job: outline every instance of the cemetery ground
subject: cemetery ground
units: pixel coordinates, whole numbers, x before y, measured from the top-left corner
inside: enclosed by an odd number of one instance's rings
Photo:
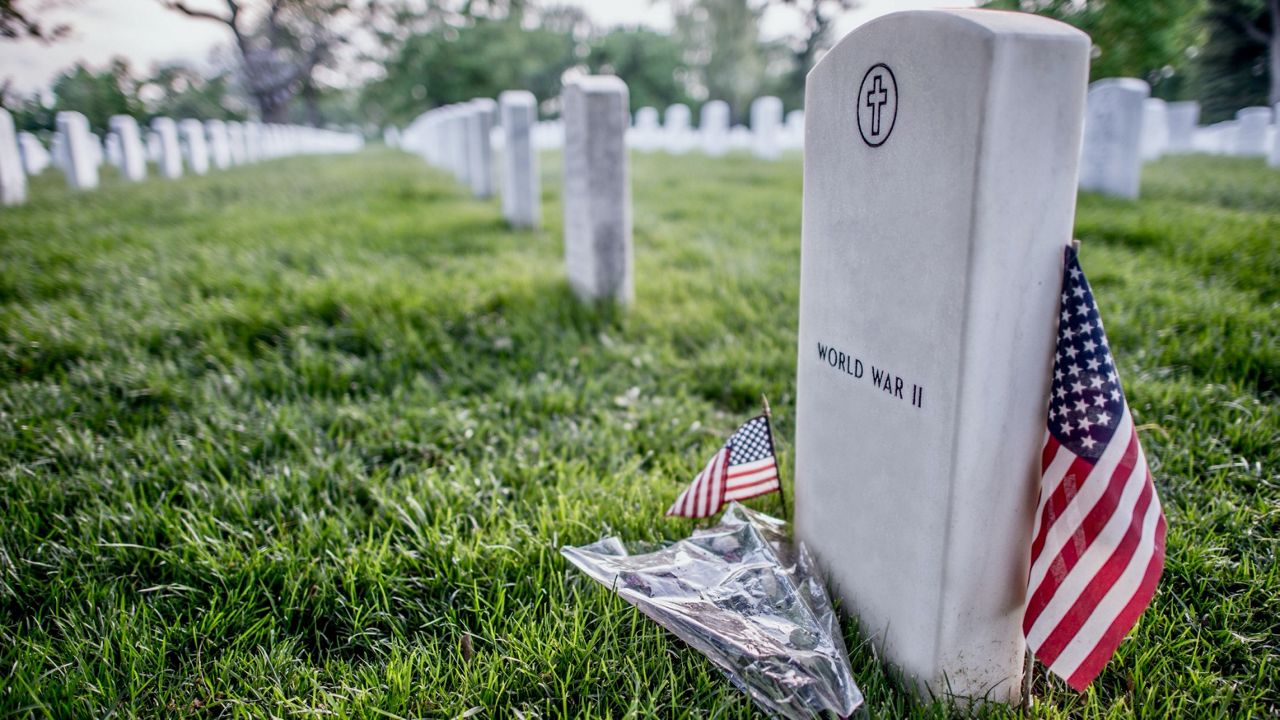
[[[637,303],[629,313],[578,305],[564,283],[557,157],[543,155],[544,231],[508,231],[496,200],[480,202],[412,156],[378,150],[347,157],[286,159],[196,178],[131,186],[108,174],[100,191],[72,197],[54,172],[35,180],[29,206],[5,209],[0,225],[0,716],[214,715],[459,716],[577,716],[752,717],[755,709],[710,663],[564,563],[557,548],[614,533],[628,541],[678,538],[693,526],[661,513],[764,392],[773,402],[788,488],[796,350],[801,171],[798,155],[773,164],[748,159],[633,155]],[[1170,525],[1168,564],[1154,604],[1093,687],[1081,696],[1037,673],[1035,717],[1276,717],[1280,706],[1280,175],[1257,161],[1187,156],[1148,165],[1138,203],[1082,196],[1077,221],[1083,264],[1094,286]],[[963,709],[912,700],[847,621],[854,670],[873,717],[941,717]],[[776,496],[750,503],[777,514]]]

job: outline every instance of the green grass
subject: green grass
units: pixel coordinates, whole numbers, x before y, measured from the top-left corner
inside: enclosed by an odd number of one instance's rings
[[[110,177],[99,192],[72,196],[53,173],[36,180],[29,205],[0,213],[0,716],[455,716],[482,707],[486,716],[751,717],[753,706],[701,657],[567,566],[556,550],[610,532],[638,541],[678,537],[690,525],[661,519],[661,511],[764,391],[774,402],[781,439],[792,437],[801,164],[643,156],[634,158],[637,304],[628,315],[574,303],[563,279],[556,158],[544,158],[545,231],[507,231],[496,202],[478,202],[412,157],[379,150],[345,158],[295,158],[193,179],[128,186]],[[1149,166],[1139,203],[1082,197],[1077,231],[1171,526],[1167,570],[1153,606],[1093,687],[1081,696],[1038,674],[1036,717],[1274,717],[1280,713],[1280,402],[1280,173],[1250,161],[1182,157]],[[941,717],[964,709],[912,700],[847,623],[855,673],[875,717]],[[777,513],[775,497],[754,504]]]

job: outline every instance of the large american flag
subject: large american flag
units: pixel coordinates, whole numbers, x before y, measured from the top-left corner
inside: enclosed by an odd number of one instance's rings
[[[712,457],[690,486],[683,492],[667,512],[668,516],[702,518],[715,514],[727,502],[747,499],[781,489],[768,415],[760,415],[744,423]]]
[[[1097,676],[1153,597],[1164,563],[1166,526],[1154,485],[1124,396],[1095,302],[1073,247],[1066,248],[1061,309],[1045,446],[1042,453],[1042,482],[1031,551],[1031,563],[1023,627],[1030,649],[1048,668],[1080,692]]]

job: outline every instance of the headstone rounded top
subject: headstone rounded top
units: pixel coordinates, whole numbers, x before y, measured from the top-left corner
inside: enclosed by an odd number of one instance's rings
[[[591,75],[577,78],[568,83],[588,93],[602,93],[627,92],[627,84],[620,78],[613,75]]]
[[[1269,123],[1272,113],[1272,108],[1264,106],[1254,106],[1240,109],[1235,115],[1236,119],[1261,118],[1266,118]]]
[[[1100,90],[1119,89],[1130,92],[1135,92],[1143,94],[1145,96],[1150,94],[1150,86],[1145,81],[1135,78],[1119,77],[1099,79],[1088,86],[1090,91]]]
[[[487,109],[492,110],[496,105],[496,101],[490,98],[477,98],[470,101],[469,106],[480,109]]]
[[[515,106],[535,106],[537,101],[533,93],[526,90],[507,90],[499,94],[499,102],[503,104]]]

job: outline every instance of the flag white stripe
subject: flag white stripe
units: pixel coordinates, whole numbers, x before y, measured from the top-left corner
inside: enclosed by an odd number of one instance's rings
[[[1031,537],[1033,542],[1039,535],[1043,519],[1043,513],[1048,501],[1064,478],[1066,472],[1077,457],[1064,445],[1059,444],[1058,450],[1053,459],[1043,473],[1043,478],[1057,480],[1052,488],[1043,490],[1035,513],[1033,531]]]
[[[1146,484],[1139,479],[1146,476],[1147,468],[1137,464],[1125,481],[1121,497],[1108,521],[1075,565],[1059,585],[1027,634],[1027,642],[1037,649],[1075,603],[1089,583],[1103,566],[1119,544],[1132,522],[1137,501]],[[1032,594],[1040,583],[1030,585]],[[1101,480],[1110,481],[1109,476]]]
[[[771,491],[780,487],[779,483],[775,480],[774,482],[762,484],[758,486],[747,488],[731,489],[725,493],[725,497],[726,501],[738,500],[747,497],[752,497],[758,494]]]
[[[1147,572],[1154,551],[1157,522],[1162,512],[1157,496],[1153,493],[1144,518],[1140,539],[1130,560],[1123,573],[1119,576],[1090,616],[1080,627],[1050,667],[1056,673],[1065,678],[1071,677],[1079,666],[1088,656],[1117,617],[1134,596]],[[1145,477],[1146,471],[1144,463],[1139,469]],[[1134,486],[1143,487],[1146,482],[1134,482]]]
[[[733,489],[759,481],[769,477],[777,476],[777,472],[775,467],[771,466],[747,475],[729,478],[727,481],[727,487]]]
[[[1045,542],[1031,569],[1028,586],[1033,591],[1042,583],[1054,561],[1068,542],[1072,540],[1085,518],[1105,493],[1116,469],[1128,448],[1132,430],[1131,416],[1126,409],[1108,446],[1087,477],[1076,479],[1080,484],[1079,490],[1049,529]],[[1123,504],[1115,510],[1118,515],[1124,508]],[[1059,477],[1054,490],[1060,484],[1064,479]]]
[[[771,467],[775,465],[775,458],[771,455],[760,460],[729,466],[729,473],[735,473],[751,471],[766,467]]]

